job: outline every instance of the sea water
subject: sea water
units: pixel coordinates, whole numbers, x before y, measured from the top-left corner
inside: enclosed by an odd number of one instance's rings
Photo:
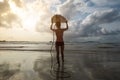
[[[24,51],[48,51],[50,50],[52,45],[53,45],[55,45],[50,42],[37,42],[23,41],[7,41],[5,42],[0,42],[0,50],[16,50],[21,51],[19,50]],[[66,42],[65,45],[65,51],[70,51],[75,50],[73,51],[86,50],[103,50],[103,49],[107,50],[111,49],[109,50],[116,50],[116,51],[120,49],[120,43],[104,43],[88,41],[89,42],[75,42],[77,43],[73,42],[75,43],[70,43]],[[54,46],[53,46],[53,50],[55,50]]]
[[[64,76],[61,76],[64,78],[58,77],[57,78],[58,73],[54,72],[51,75],[51,56],[50,52],[52,44],[53,43],[45,42],[38,42],[18,41],[7,41],[5,42],[0,42],[0,79],[3,80],[19,80],[17,79],[24,80],[59,80],[59,78],[62,80],[107,80],[119,80],[120,78],[119,76],[120,72],[120,44],[118,43],[109,43],[91,42],[67,43],[66,41],[65,46],[65,53],[64,51],[65,57],[65,63],[64,63],[66,75],[64,72]],[[56,54],[54,45],[52,48],[52,54],[54,54],[53,57],[55,57],[54,55]],[[55,58],[54,60],[54,64],[56,62]],[[65,77],[65,76],[70,76],[66,78]]]

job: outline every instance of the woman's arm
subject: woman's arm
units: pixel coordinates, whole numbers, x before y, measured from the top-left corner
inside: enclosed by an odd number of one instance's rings
[[[50,27],[51,30],[54,31],[56,30],[52,28],[53,24],[53,22]]]
[[[66,20],[66,31],[68,28],[68,24]]]
[[[66,20],[66,28],[62,29],[64,30],[68,30],[68,24]]]
[[[53,22],[50,27],[51,31],[52,30]]]

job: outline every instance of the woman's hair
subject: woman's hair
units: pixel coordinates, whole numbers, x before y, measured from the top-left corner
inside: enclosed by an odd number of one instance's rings
[[[60,28],[61,27],[61,23],[60,22],[56,22],[55,24],[57,28]]]

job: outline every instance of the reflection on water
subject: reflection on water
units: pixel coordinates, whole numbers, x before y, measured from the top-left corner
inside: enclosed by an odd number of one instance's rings
[[[119,73],[120,75],[120,55],[119,53],[120,51],[110,51],[107,50],[99,52],[81,51],[73,51],[65,52],[65,63],[60,65],[60,66],[55,64],[51,69],[51,58],[50,53],[46,51],[46,52],[28,51],[0,51],[0,80],[120,80]]]
[[[54,68],[53,71],[55,74],[56,80],[63,80],[67,78],[70,78],[71,76],[69,72],[65,69],[64,64],[63,62],[62,64],[57,66],[55,70]]]
[[[20,65],[18,64],[14,65],[14,69],[12,69],[10,68],[10,64],[8,63],[2,63],[4,64],[0,64],[0,80],[7,80],[16,73],[19,72],[20,68]],[[15,67],[16,67],[16,68],[15,69]]]
[[[44,79],[45,80],[53,80],[51,79],[58,80],[63,80],[67,78],[70,78],[70,74],[66,69],[64,65],[64,63],[63,63],[59,65],[56,64],[54,65],[50,68],[50,65],[52,65],[52,64],[48,65],[48,62],[38,59],[37,59],[34,64],[34,68],[35,72],[37,72],[40,78]],[[49,61],[51,60],[49,59],[48,59]]]
[[[45,52],[42,53],[38,52],[24,51],[26,52],[22,51],[1,51],[0,54],[0,80],[42,80],[38,77],[37,73],[33,70],[34,63],[36,59],[40,58],[46,59],[50,56],[48,54],[47,56]]]
[[[24,51],[1,51],[0,54],[0,80],[54,80],[52,79],[57,80],[64,80],[65,77],[66,79],[69,75],[64,65],[65,64],[63,64],[59,66],[55,65],[54,68],[54,70],[52,70],[52,75],[50,71],[51,71],[51,64],[50,62],[51,60],[49,52],[40,52]]]

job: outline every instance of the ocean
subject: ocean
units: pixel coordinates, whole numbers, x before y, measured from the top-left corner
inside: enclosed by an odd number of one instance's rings
[[[49,51],[51,49],[52,43],[48,42],[37,42],[23,41],[10,41],[2,42],[1,40],[0,45],[0,50],[11,50],[15,51],[13,50],[22,51]],[[106,50],[119,51],[120,47],[120,43],[103,43],[91,41],[87,41],[89,42],[78,42],[70,43],[66,42],[65,45],[65,51],[77,51],[81,50],[79,51],[84,50],[95,50],[97,51]],[[53,50],[55,50],[55,49],[53,45]]]
[[[54,45],[53,44],[53,48],[52,45],[52,43],[48,42],[39,42],[21,41],[1,41],[0,44],[0,80],[120,80],[120,76],[119,78],[120,72],[120,43],[104,43],[91,41],[83,42],[70,43],[68,42],[65,43],[65,52],[64,50],[65,60],[64,65],[57,66],[56,61],[56,54]],[[50,53],[51,48],[52,47],[52,49],[52,53]],[[51,62],[51,61],[51,56],[53,60],[53,62]],[[54,64],[52,68],[51,67],[52,64]]]

